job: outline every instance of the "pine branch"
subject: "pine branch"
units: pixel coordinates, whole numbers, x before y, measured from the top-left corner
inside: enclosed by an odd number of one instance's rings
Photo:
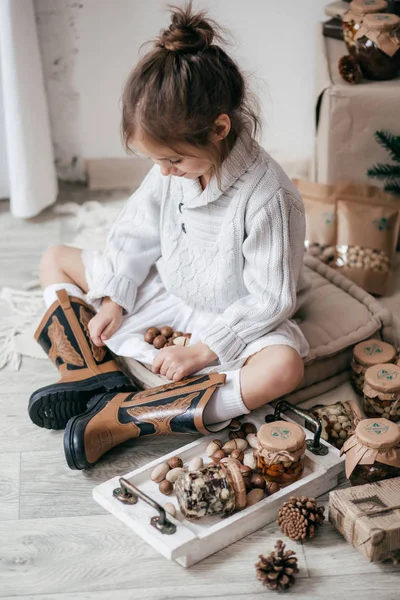
[[[400,165],[395,165],[378,163],[373,167],[367,170],[367,175],[370,177],[374,177],[380,179],[393,178],[400,177]]]
[[[396,136],[388,132],[382,130],[378,130],[375,134],[375,138],[378,143],[386,149],[392,159],[396,162],[400,162],[400,136]]]
[[[387,192],[400,196],[400,179],[395,179],[391,181],[391,182],[384,185],[384,190]]]

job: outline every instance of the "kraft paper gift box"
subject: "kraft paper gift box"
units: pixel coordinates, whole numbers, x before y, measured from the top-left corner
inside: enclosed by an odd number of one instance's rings
[[[346,539],[356,549],[370,561],[379,562],[392,557],[400,557],[400,476],[379,482],[332,491],[329,495],[329,519],[332,524]]]

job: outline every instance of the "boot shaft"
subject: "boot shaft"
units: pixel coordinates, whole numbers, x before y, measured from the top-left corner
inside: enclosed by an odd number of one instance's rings
[[[65,289],[57,292],[58,300],[53,303],[44,316],[35,334],[35,338],[52,361],[62,373],[88,369],[95,374],[103,370],[98,367],[114,359],[106,347],[99,347],[95,345],[90,336],[88,326],[89,322],[95,315],[93,309],[81,299],[76,297],[69,297]]]

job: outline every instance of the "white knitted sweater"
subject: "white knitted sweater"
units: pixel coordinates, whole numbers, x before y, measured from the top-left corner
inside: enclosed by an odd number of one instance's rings
[[[132,195],[110,233],[105,251],[88,296],[93,300],[108,296],[129,312],[133,310],[138,286],[143,283],[152,265],[156,264],[166,289],[190,305],[216,314],[215,324],[203,333],[202,339],[218,356],[223,363],[233,360],[245,349],[247,344],[273,330],[286,319],[292,317],[303,300],[308,284],[303,275],[303,262],[305,227],[304,207],[298,192],[280,167],[247,133],[242,133],[222,166],[221,189],[213,176],[204,191],[199,181],[161,175],[158,165],[153,167],[138,190]]]

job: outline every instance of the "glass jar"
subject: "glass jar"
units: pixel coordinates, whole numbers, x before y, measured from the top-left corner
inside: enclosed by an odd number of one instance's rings
[[[358,343],[353,349],[353,357],[351,362],[352,376],[352,382],[355,389],[358,393],[363,394],[364,380],[366,370],[373,365],[387,363],[394,363],[396,356],[396,350],[394,346],[377,339],[371,339]]]
[[[342,447],[341,454],[345,454],[346,460],[346,474],[352,485],[360,485],[400,476],[400,426],[384,418],[364,419],[357,425],[354,435],[349,438]]]
[[[276,482],[280,486],[286,486],[296,481],[301,478],[304,469],[305,443],[305,431],[297,424],[284,421],[275,421],[261,426],[257,434],[259,446],[258,453],[258,469],[260,474],[268,481]]]
[[[366,15],[361,26],[355,36],[356,45],[355,50],[355,54],[363,74],[367,78],[374,80],[389,80],[396,77],[400,64],[400,18],[392,14],[383,14],[379,13],[375,14]]]
[[[310,411],[313,416],[321,420],[322,426],[322,432],[321,437],[338,449],[342,447],[344,443],[353,433],[355,428],[359,421],[365,417],[355,400],[349,400],[329,405],[318,405],[313,407]]]
[[[235,510],[243,509],[246,505],[246,493],[245,484],[238,465],[236,461],[228,459],[224,464],[212,464],[197,471],[181,473],[175,484],[175,489],[180,509],[185,518],[192,520],[196,520],[206,516],[214,515],[227,516]]]
[[[350,54],[354,54],[356,42],[355,41],[355,36],[359,29],[364,19],[365,15],[369,14],[386,12],[387,7],[387,2],[384,0],[354,0],[350,3],[349,10],[342,16],[342,24],[344,39]]]
[[[364,395],[364,411],[367,416],[372,418],[381,417],[395,421],[400,420],[400,366],[393,364],[380,364],[368,368],[365,373],[365,379],[363,391]]]

